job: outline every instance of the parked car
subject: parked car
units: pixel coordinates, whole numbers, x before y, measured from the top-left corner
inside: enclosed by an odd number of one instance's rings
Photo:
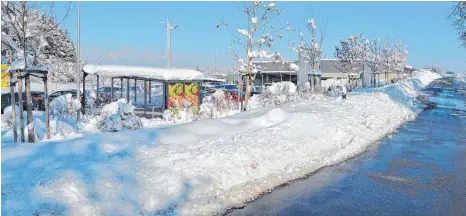
[[[9,93],[5,93],[1,95],[1,114],[5,113],[4,112],[4,108],[11,105],[11,94]],[[31,91],[31,95],[34,97],[31,97],[32,102],[32,106],[33,110],[40,110],[39,104],[35,97],[34,96],[34,95]],[[25,91],[22,95],[23,103],[23,110],[27,110],[26,94]],[[18,93],[15,93],[15,101],[17,105],[19,105],[18,98]]]
[[[48,98],[49,103],[50,103],[56,98],[63,95],[70,94],[72,95],[72,98],[77,98],[77,91],[75,90],[60,90],[62,91],[57,91],[49,95]],[[82,98],[82,93],[81,96]]]

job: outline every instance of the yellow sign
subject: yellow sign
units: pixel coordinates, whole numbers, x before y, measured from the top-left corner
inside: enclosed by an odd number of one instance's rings
[[[1,85],[2,89],[4,87],[8,87],[9,85],[9,76],[7,72],[4,72],[7,70],[8,66],[7,64],[1,64]]]

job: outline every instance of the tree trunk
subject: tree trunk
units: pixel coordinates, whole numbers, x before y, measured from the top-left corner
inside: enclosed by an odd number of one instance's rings
[[[250,93],[251,93],[250,79],[250,75],[249,73],[246,77],[246,86],[245,101],[244,105],[243,110],[246,110],[247,108],[248,101]]]
[[[14,143],[16,143],[18,139],[17,130],[16,114],[15,103],[16,105],[15,96],[15,91],[13,83],[13,72],[11,71],[9,72],[10,86],[11,103],[12,111],[13,125],[13,129]]]
[[[50,139],[50,129],[49,112],[48,94],[47,77],[47,76],[43,78],[44,86],[44,100],[43,98],[45,108],[45,112],[46,130],[46,135],[47,139]]]
[[[238,92],[238,100],[240,103],[240,111],[243,111],[243,101],[240,99],[243,97],[241,97],[243,89],[243,76],[240,72],[240,79],[239,83],[240,81],[239,85],[240,84]]]
[[[35,137],[33,121],[32,108],[31,88],[30,81],[30,75],[28,74],[26,74],[25,78],[26,96],[27,110],[28,136],[28,142],[31,143],[35,142]]]
[[[24,119],[23,100],[22,96],[23,90],[23,80],[21,76],[19,76],[18,79],[18,99],[20,114],[19,112],[20,120],[20,141],[22,144],[25,140],[24,129]]]

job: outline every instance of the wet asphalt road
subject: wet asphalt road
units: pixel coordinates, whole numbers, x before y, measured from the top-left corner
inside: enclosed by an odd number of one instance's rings
[[[306,179],[296,181],[286,186],[275,190],[252,202],[247,204],[245,208],[236,210],[227,215],[462,215],[466,215],[466,115],[455,115],[458,111],[447,109],[434,108],[420,113],[416,120],[408,123],[396,133],[371,146],[367,151],[356,157],[334,166],[321,169]]]

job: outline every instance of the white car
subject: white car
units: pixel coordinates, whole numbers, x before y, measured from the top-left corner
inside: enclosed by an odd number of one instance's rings
[[[444,77],[454,77],[457,75],[453,72],[450,71],[440,74]]]

